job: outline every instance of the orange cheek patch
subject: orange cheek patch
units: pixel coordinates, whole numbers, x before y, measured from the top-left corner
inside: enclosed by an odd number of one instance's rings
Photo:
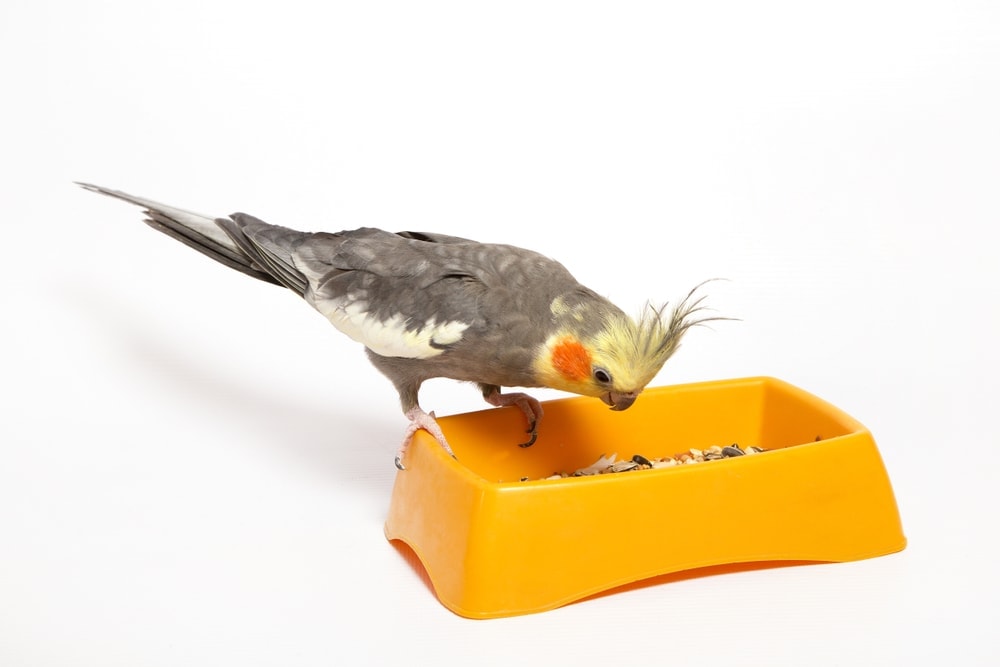
[[[552,363],[554,368],[565,377],[572,380],[581,381],[589,377],[591,369],[591,356],[583,345],[577,340],[570,338],[564,338],[555,345],[552,352]]]

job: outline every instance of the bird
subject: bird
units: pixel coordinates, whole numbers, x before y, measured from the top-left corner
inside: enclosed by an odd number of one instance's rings
[[[207,216],[93,184],[76,182],[82,188],[142,207],[146,224],[234,270],[295,292],[340,331],[363,346],[370,361],[395,387],[408,425],[394,462],[402,472],[407,449],[417,429],[426,429],[451,456],[455,456],[433,413],[424,411],[417,399],[422,383],[436,377],[476,384],[488,405],[519,407],[527,421],[526,440],[517,444],[527,448],[536,441],[544,410],[539,400],[525,392],[503,392],[504,388],[549,388],[599,399],[616,412],[628,409],[678,348],[688,329],[724,318],[707,314],[700,282],[673,306],[648,303],[637,317],[630,317],[608,299],[578,282],[562,264],[538,252],[511,245],[479,242],[445,234],[409,231],[391,232],[369,227],[333,232],[306,232],[271,224],[239,211],[227,217]]]

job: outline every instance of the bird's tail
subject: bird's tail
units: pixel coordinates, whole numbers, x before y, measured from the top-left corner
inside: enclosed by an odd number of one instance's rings
[[[80,186],[88,190],[122,200],[142,207],[147,217],[144,221],[155,229],[231,268],[263,281],[279,285],[284,284],[262,266],[259,260],[247,252],[246,243],[238,243],[233,237],[233,231],[228,226],[225,230],[216,219],[96,185],[77,182]]]

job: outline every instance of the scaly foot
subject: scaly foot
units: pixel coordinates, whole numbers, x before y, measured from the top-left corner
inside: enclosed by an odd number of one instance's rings
[[[453,452],[437,422],[433,412],[427,413],[418,406],[414,406],[404,414],[410,421],[402,443],[395,459],[395,464],[398,470],[405,470],[402,460],[417,430],[424,429],[436,439],[448,454],[454,457]]]

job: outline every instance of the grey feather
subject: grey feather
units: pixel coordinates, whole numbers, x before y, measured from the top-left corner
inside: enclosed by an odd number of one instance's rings
[[[292,290],[301,296],[305,294],[309,283],[296,267],[292,253],[296,246],[309,236],[305,233],[266,223],[246,214],[235,213],[229,219],[221,218],[215,221],[227,234],[254,266],[262,266],[271,280]]]

